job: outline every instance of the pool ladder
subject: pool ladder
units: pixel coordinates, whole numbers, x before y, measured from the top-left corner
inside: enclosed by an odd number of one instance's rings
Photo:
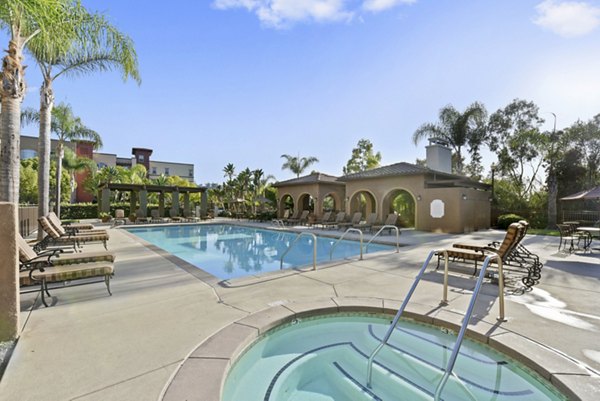
[[[504,310],[504,286],[502,266],[502,259],[497,255],[488,255],[485,259],[482,267],[458,336],[450,357],[443,375],[435,390],[434,397],[434,401],[439,401],[443,390],[451,374],[461,384],[471,399],[476,400],[474,396],[460,379],[454,374],[453,369],[469,323],[472,315],[476,300],[481,288],[487,267],[491,261],[496,261],[498,265],[499,307],[499,321],[505,321]],[[372,367],[375,357],[388,341],[423,275],[426,268],[434,255],[444,255],[445,264],[444,273],[444,283],[442,305],[447,305],[448,267],[448,253],[444,250],[432,250],[420,270],[401,306],[393,320],[386,334],[381,342],[369,356],[367,368],[367,387],[371,389],[372,381]]]

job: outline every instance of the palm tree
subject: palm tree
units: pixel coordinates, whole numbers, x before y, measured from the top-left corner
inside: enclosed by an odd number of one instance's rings
[[[224,177],[227,177],[230,182],[232,180],[235,173],[235,167],[233,163],[229,163],[224,167],[223,171],[224,173]]]
[[[288,169],[294,173],[299,177],[301,173],[307,169],[310,165],[320,161],[315,157],[304,157],[300,158],[300,156],[292,156],[285,154],[280,157],[287,159],[286,161],[282,166],[282,170]]]
[[[425,137],[441,139],[449,144],[453,149],[455,153],[454,162],[454,166],[457,173],[463,174],[463,157],[461,151],[463,146],[468,145],[472,154],[478,155],[478,150],[484,139],[485,131],[485,123],[487,116],[487,112],[483,104],[474,101],[462,114],[451,105],[448,105],[439,110],[439,123],[427,123],[418,128],[413,135],[413,141],[415,145]]]
[[[83,157],[79,157],[69,148],[64,148],[63,168],[69,173],[70,179],[70,202],[71,204],[75,203],[75,193],[76,185],[75,174],[79,172],[85,171],[89,171],[94,172],[96,169],[96,165],[94,161],[88,158]]]
[[[26,84],[24,76],[23,51],[26,45],[34,38],[40,42],[40,54],[58,52],[66,50],[66,40],[73,37],[76,22],[70,18],[80,7],[78,3],[71,0],[11,0],[9,1],[0,1],[0,27],[9,32],[9,40],[7,53],[2,62],[2,85],[0,85],[1,111],[0,116],[0,143],[2,144],[0,152],[0,201],[18,202],[19,192],[20,119],[21,113],[21,104],[26,94]]]
[[[57,164],[57,177],[61,177],[62,167],[62,162],[64,155],[64,149],[66,141],[87,140],[93,142],[95,148],[101,147],[102,143],[100,135],[84,125],[80,118],[74,115],[70,105],[61,103],[52,109],[52,113],[54,118],[51,122],[51,131],[55,133],[58,137],[58,141],[56,146]],[[31,109],[26,109],[23,113],[23,117],[26,122],[40,122],[41,116],[39,112]],[[57,185],[57,189],[56,200],[57,198],[56,213],[60,218],[60,185]]]
[[[67,50],[57,49],[52,52],[44,51],[44,41],[33,39],[27,47],[39,66],[43,79],[40,91],[39,128],[38,154],[40,158],[40,168],[38,176],[38,215],[44,215],[48,213],[50,147],[51,119],[54,100],[53,82],[61,76],[72,77],[92,73],[98,71],[120,70],[125,81],[131,77],[139,84],[140,80],[136,53],[131,39],[120,32],[106,21],[105,17],[99,14],[91,14],[81,8],[77,16],[79,23],[75,26],[76,36],[69,39]]]

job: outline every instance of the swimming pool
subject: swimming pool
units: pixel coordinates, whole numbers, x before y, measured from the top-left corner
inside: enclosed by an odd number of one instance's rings
[[[221,279],[228,279],[279,270],[281,257],[296,237],[296,233],[238,226],[227,224],[211,224],[193,225],[187,224],[152,227],[127,228],[128,231],[164,250]],[[311,265],[313,257],[313,238],[301,237],[284,259],[283,268],[290,268]],[[343,240],[337,245],[333,253],[333,261],[354,257],[360,254],[359,242]],[[317,263],[330,261],[330,250],[336,239],[317,236]],[[393,246],[371,244],[368,249],[369,253],[395,250]]]
[[[283,325],[266,333],[237,361],[230,371],[223,389],[222,401],[300,401],[349,400],[357,401],[406,400],[431,400],[452,350],[456,336],[446,330],[423,324],[401,320],[390,340],[375,359],[372,388],[366,386],[367,358],[384,336],[389,326],[390,318],[351,314],[313,317]],[[470,340],[464,340],[454,371],[477,400],[526,400],[553,401],[566,399],[546,381],[526,367],[488,347]],[[472,399],[455,379],[451,377],[442,394],[444,401]]]

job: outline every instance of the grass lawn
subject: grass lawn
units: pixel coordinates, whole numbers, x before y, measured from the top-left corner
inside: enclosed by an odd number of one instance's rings
[[[556,236],[560,236],[560,234],[558,230],[554,229],[540,229],[530,228],[527,233],[529,234],[542,235]]]

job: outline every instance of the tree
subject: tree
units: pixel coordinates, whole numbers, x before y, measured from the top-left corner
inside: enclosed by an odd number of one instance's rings
[[[233,163],[229,163],[223,168],[224,176],[228,178],[229,182],[230,181],[232,180],[235,173],[235,167]]]
[[[352,155],[343,169],[343,174],[345,175],[359,172],[379,167],[382,157],[380,152],[374,153],[373,150],[373,145],[369,139],[360,139],[358,142],[357,147],[352,150]]]
[[[535,184],[542,182],[537,176],[548,148],[549,137],[540,132],[539,128],[544,121],[538,114],[538,108],[534,103],[523,100],[515,99],[503,109],[500,109],[490,116],[488,130],[490,134],[489,141],[489,147],[491,151],[496,152],[498,159],[497,164],[497,170],[502,176],[507,178],[511,181],[514,190],[513,194],[522,199],[528,199],[535,189]]]
[[[471,155],[471,163],[476,165],[470,169],[477,171],[478,169],[477,165],[480,161],[479,149],[483,142],[486,134],[485,125],[487,114],[485,107],[482,103],[474,102],[461,113],[451,105],[444,106],[439,112],[439,121],[436,123],[425,123],[416,130],[413,135],[413,143],[418,144],[424,137],[440,139],[446,142],[454,150],[453,161],[453,169],[459,174],[463,174],[464,170],[464,158],[462,154],[462,146],[468,146],[468,150]]]
[[[57,176],[60,177],[62,169],[62,162],[64,155],[64,148],[67,141],[85,140],[93,142],[95,148],[101,147],[102,143],[100,135],[84,125],[80,118],[74,115],[70,105],[61,103],[52,109],[53,118],[50,125],[51,132],[55,133],[58,137],[58,142],[56,146],[57,162]],[[31,109],[26,109],[23,113],[24,120],[30,122],[40,122],[41,116],[39,112]],[[57,192],[56,199],[61,199],[61,193],[60,185],[57,185]],[[56,213],[60,218],[60,202],[57,202],[56,209]]]
[[[288,169],[294,173],[298,178],[301,173],[305,171],[309,166],[320,161],[315,157],[304,157],[300,158],[300,156],[292,156],[285,154],[280,157],[287,159],[286,161],[282,166],[282,170]]]
[[[73,77],[92,73],[98,71],[106,71],[116,69],[121,71],[124,79],[133,78],[139,85],[140,79],[136,53],[131,39],[120,32],[108,22],[102,14],[90,14],[82,7],[72,7],[69,19],[78,22],[74,24],[74,35],[65,39],[62,46],[54,46],[50,50],[42,38],[35,38],[29,42],[27,48],[37,62],[43,78],[40,93],[38,154],[40,158],[40,170],[38,176],[38,188],[39,194],[38,213],[45,216],[48,212],[49,186],[48,178],[50,158],[52,111],[54,104],[53,82],[61,76]]]
[[[94,161],[88,158],[82,157],[78,157],[70,148],[64,148],[64,156],[62,166],[69,175],[70,181],[70,202],[71,204],[75,203],[75,192],[77,185],[75,177],[75,174],[86,170],[93,173],[96,169],[96,165]],[[39,170],[38,173],[39,176]]]
[[[0,125],[0,201],[5,201],[17,203],[19,194],[20,152],[20,127],[21,105],[26,92],[26,86],[23,61],[23,51],[28,42],[35,38],[43,45],[39,48],[41,54],[66,50],[65,40],[74,36],[74,27],[77,21],[70,20],[71,10],[77,8],[79,4],[70,0],[11,0],[0,2],[0,27],[9,32],[9,40],[7,53],[2,62],[0,93],[1,102]]]

